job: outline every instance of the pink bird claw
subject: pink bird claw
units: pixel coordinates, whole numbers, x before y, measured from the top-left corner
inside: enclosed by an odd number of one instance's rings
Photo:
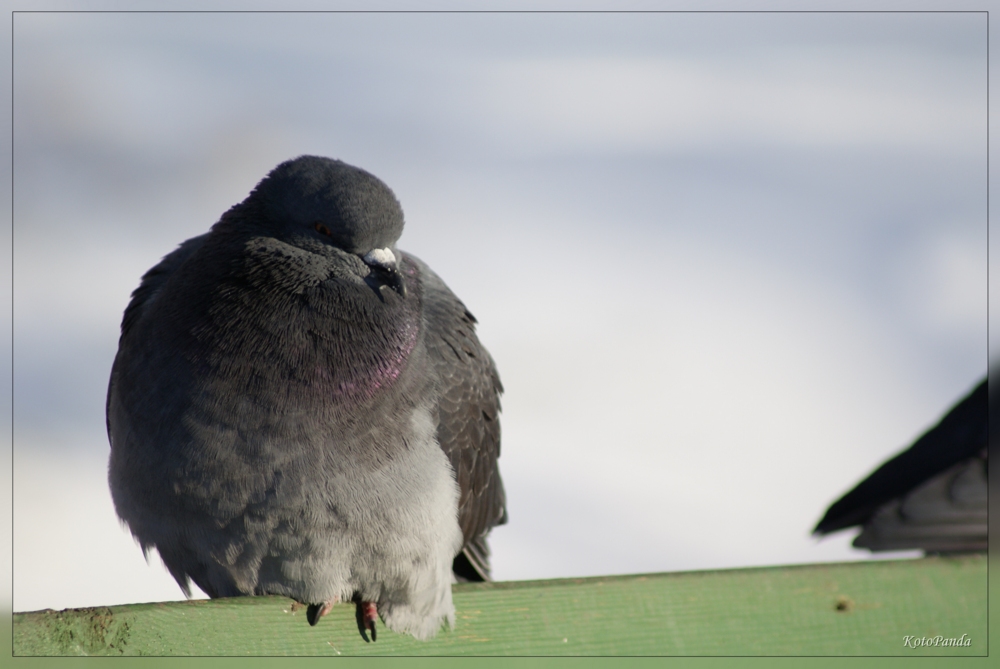
[[[371,633],[371,642],[376,641],[376,622],[379,616],[376,603],[372,602],[360,602],[358,606],[358,616],[363,638],[368,642],[368,639],[365,630]]]
[[[321,618],[330,612],[337,600],[332,600],[326,601],[321,604],[310,604],[307,609],[307,620],[311,626],[315,626]]]

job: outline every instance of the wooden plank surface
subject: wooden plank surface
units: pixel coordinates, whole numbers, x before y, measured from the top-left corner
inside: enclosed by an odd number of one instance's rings
[[[304,608],[281,596],[160,603],[14,614],[14,655],[74,655],[536,655],[987,655],[987,559],[982,554],[964,557],[810,565],[801,566],[480,584],[454,585],[457,622],[454,630],[443,629],[434,640],[423,642],[391,632],[380,623],[377,643],[366,643],[358,632],[353,605],[339,605],[315,627],[308,626]],[[968,640],[967,646],[926,645],[938,638]]]

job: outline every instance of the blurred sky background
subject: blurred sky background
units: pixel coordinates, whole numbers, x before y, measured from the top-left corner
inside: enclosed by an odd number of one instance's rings
[[[343,159],[382,178],[402,201],[407,227],[398,246],[428,262],[479,319],[479,336],[497,362],[504,385],[502,465],[511,522],[492,534],[494,576],[506,580],[866,559],[870,554],[850,548],[851,531],[817,542],[809,533],[827,506],[889,456],[905,447],[978,382],[987,369],[987,30],[985,13],[887,14],[140,14],[20,13],[14,16],[13,335],[13,592],[0,593],[17,611],[177,599],[183,595],[154,555],[149,566],[114,514],[106,481],[105,394],[122,312],[142,273],[182,241],[205,231],[277,163],[305,152]]]

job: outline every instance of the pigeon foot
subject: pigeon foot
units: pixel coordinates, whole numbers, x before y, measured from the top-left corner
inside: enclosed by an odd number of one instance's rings
[[[372,602],[359,601],[357,608],[357,618],[360,632],[365,641],[369,642],[366,632],[366,630],[371,633],[371,642],[376,642],[376,622],[379,616],[376,603]]]
[[[307,620],[311,626],[315,626],[321,618],[332,610],[333,605],[338,601],[335,599],[326,601],[321,604],[309,604],[307,610]]]

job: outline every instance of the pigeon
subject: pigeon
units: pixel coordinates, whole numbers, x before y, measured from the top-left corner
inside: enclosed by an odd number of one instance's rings
[[[494,361],[476,337],[474,316],[424,262],[395,248],[404,224],[402,208],[390,188],[372,174],[335,159],[304,155],[279,165],[204,234],[186,241],[145,274],[124,312],[118,350],[111,372],[105,413],[110,444],[109,483],[116,512],[146,554],[154,548],[187,596],[192,581],[212,598],[272,594],[288,596],[307,606],[307,619],[313,625],[338,602],[355,602],[361,636],[375,640],[378,617],[390,629],[422,640],[434,636],[444,623],[454,627],[453,582],[490,580],[488,532],[507,521],[505,494],[499,473],[501,384]]]
[[[855,547],[876,551],[920,549],[928,553],[954,553],[987,550],[987,462],[988,416],[987,383],[985,379],[963,399],[934,427],[921,436],[910,448],[889,460],[830,507],[814,530],[814,534],[821,535],[860,525],[863,529],[852,542]]]

